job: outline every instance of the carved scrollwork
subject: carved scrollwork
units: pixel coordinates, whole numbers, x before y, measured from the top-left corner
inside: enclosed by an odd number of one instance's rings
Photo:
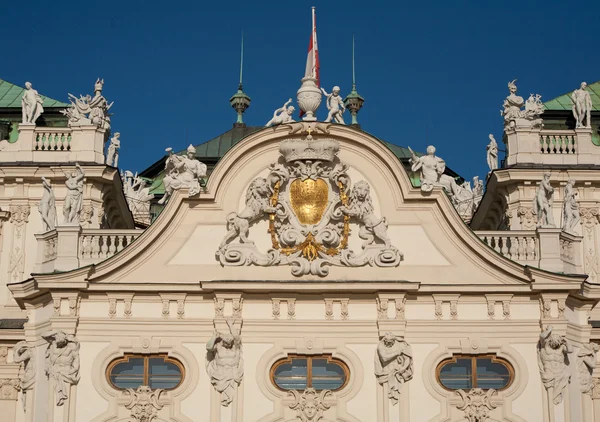
[[[150,387],[146,386],[140,386],[135,390],[131,388],[126,390],[129,395],[130,402],[124,406],[131,411],[130,416],[134,421],[141,422],[152,422],[157,418],[158,412],[163,406],[159,401],[160,395],[165,390],[159,389],[152,391]]]
[[[474,388],[467,392],[463,390],[457,390],[456,392],[462,400],[462,403],[456,407],[460,410],[464,411],[464,417],[469,422],[485,422],[488,420],[490,412],[497,407],[492,401],[491,397],[498,393],[494,389],[484,390],[480,388]]]
[[[245,208],[239,213],[230,213],[227,217],[228,232],[216,252],[216,258],[223,266],[240,266],[255,265],[262,266],[289,265],[294,276],[311,274],[323,277],[328,275],[330,266],[358,267],[363,266],[394,267],[399,265],[404,256],[393,246],[387,232],[386,218],[377,216],[370,195],[370,185],[365,181],[360,181],[352,186],[346,167],[338,158],[339,143],[332,139],[313,139],[310,133],[305,140],[287,139],[280,143],[280,160],[270,166],[270,174],[265,178],[260,177],[253,180],[247,190]],[[248,235],[252,223],[268,218],[272,247],[264,253],[258,250]],[[360,254],[347,249],[351,223],[359,225],[359,237],[364,240]],[[239,243],[232,242],[239,237]]]
[[[318,394],[314,388],[307,388],[302,394],[293,389],[287,393],[294,397],[294,402],[289,407],[297,412],[297,419],[303,422],[320,422],[323,418],[323,412],[331,407],[325,400],[331,394],[331,390],[323,390]]]

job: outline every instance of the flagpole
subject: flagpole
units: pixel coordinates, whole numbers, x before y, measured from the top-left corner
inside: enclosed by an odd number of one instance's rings
[[[315,11],[316,7],[314,5],[312,8],[312,35],[311,33],[313,43],[313,47],[312,54],[313,62],[312,77],[316,79],[317,78],[316,59],[316,44],[315,40],[316,30],[316,20]]]

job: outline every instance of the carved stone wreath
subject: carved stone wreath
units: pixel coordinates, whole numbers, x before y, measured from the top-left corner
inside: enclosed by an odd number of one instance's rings
[[[312,132],[328,133],[327,125],[319,124],[296,123],[289,125],[291,134],[306,129],[307,135],[301,139],[285,139],[280,144],[280,157],[276,163],[271,164],[267,178],[255,178],[247,189],[246,206],[240,213],[230,213],[227,218],[228,232],[216,253],[216,258],[224,266],[258,265],[263,266],[290,265],[292,274],[298,276],[309,274],[324,276],[328,275],[330,266],[358,267],[366,265],[382,267],[397,267],[404,256],[392,244],[387,232],[386,218],[377,217],[370,196],[370,185],[364,180],[352,185],[347,172],[348,167],[338,159],[339,143],[331,138],[313,139]],[[269,232],[272,246],[266,253],[260,252],[248,237],[250,226],[258,220],[269,220]],[[364,240],[361,253],[356,253],[348,249],[348,241],[352,224],[359,224],[359,238]],[[239,237],[239,243],[231,242]]]

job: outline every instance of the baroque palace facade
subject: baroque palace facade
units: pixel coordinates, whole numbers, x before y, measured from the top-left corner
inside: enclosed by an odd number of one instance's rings
[[[93,94],[63,103],[39,95],[28,82],[25,89],[0,80],[0,408],[3,421],[27,422],[190,421],[230,422],[511,421],[600,422],[600,391],[596,358],[600,336],[600,255],[600,195],[599,82],[542,104],[538,95],[523,101],[512,82],[503,108],[506,158],[498,169],[498,144],[490,135],[485,195],[482,180],[464,184],[429,147],[424,155],[388,144],[361,130],[355,117],[363,103],[355,88],[343,101],[337,89],[324,97],[311,76],[303,78],[297,102],[305,117],[296,123],[287,102],[265,127],[248,127],[241,118],[250,101],[241,89],[230,99],[239,116],[233,128],[215,139],[166,156],[140,174],[118,171],[119,134],[111,133],[110,104],[102,94],[104,80],[96,81]],[[314,113],[323,100],[330,111],[326,122],[317,121]],[[352,112],[352,125],[343,123],[344,108]]]

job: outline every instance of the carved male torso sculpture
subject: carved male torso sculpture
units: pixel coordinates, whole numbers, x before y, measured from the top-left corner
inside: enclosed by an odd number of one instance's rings
[[[68,393],[69,385],[76,384],[79,380],[79,370],[80,366],[79,355],[79,343],[73,335],[68,335],[61,331],[52,331],[42,335],[43,338],[50,343],[46,351],[45,368],[45,372],[48,377],[54,381],[54,387],[56,395],[57,405],[61,406],[68,397]]]
[[[400,392],[403,383],[412,379],[413,373],[413,359],[411,347],[401,338],[397,337],[391,333],[386,333],[378,345],[375,357],[375,374],[380,384],[388,383],[388,396],[395,405],[398,401]]]
[[[26,82],[25,85],[26,89],[23,95],[21,103],[22,103],[22,122],[25,123],[34,124],[38,117],[42,114],[44,110],[42,105],[43,101],[41,97],[36,90],[32,88],[31,82]]]
[[[538,227],[555,227],[553,213],[552,209],[554,188],[550,185],[550,173],[544,173],[543,180],[539,182],[536,192],[536,196],[534,200],[534,210],[538,216]]]
[[[590,118],[591,116],[592,102],[590,94],[586,91],[587,85],[585,82],[582,82],[580,88],[573,91],[572,97],[573,107],[573,114],[576,120],[576,128],[587,127],[587,128],[591,127],[591,123]]]
[[[568,358],[568,354],[572,352],[571,346],[564,336],[553,333],[552,327],[548,326],[540,335],[538,346],[538,364],[542,380],[552,399],[555,404],[559,404],[562,400],[562,395],[564,390],[570,381],[570,375],[567,364]]]

